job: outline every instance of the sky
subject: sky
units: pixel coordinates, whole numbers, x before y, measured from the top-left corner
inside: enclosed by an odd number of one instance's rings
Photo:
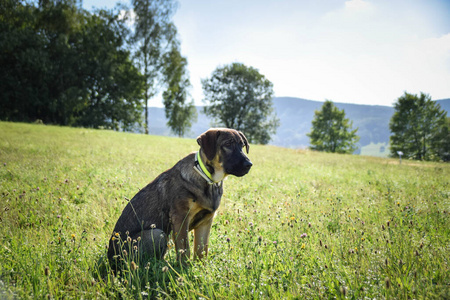
[[[237,0],[180,0],[173,20],[178,30],[182,53],[187,59],[192,87],[190,93],[196,104],[204,106],[201,79],[208,78],[217,67],[237,62],[255,68],[273,83],[275,97],[295,97],[320,101],[331,100],[335,102],[390,106],[405,92],[416,94],[423,92],[430,95],[433,100],[450,98],[450,0]],[[83,0],[83,8],[111,8],[115,2],[104,0]],[[157,98],[150,101],[151,106],[161,106],[161,100]]]

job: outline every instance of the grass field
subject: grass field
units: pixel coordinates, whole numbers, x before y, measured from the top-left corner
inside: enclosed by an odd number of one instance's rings
[[[136,262],[118,276],[113,276],[104,261],[108,238],[127,200],[156,176],[190,152],[199,150],[195,140],[159,137],[95,130],[0,122],[0,299],[50,298],[121,299],[157,298],[172,299],[321,299],[325,298],[350,299],[435,299],[450,298],[450,221],[450,164],[405,161],[400,166],[397,160],[360,156],[327,154],[264,146],[251,146],[249,156],[254,164],[249,174],[241,178],[229,177],[224,184],[224,196],[212,228],[209,258],[203,262],[191,261],[187,267],[176,264],[175,249],[170,249],[164,261]]]

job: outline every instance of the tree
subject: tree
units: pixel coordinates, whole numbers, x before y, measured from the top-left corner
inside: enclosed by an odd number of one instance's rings
[[[446,124],[446,112],[440,108],[440,105],[432,101],[429,95],[422,93],[419,96],[405,92],[403,96],[399,97],[394,106],[395,111],[392,117],[389,125],[391,130],[390,143],[391,156],[398,157],[398,151],[403,152],[404,157],[419,160],[436,160],[443,159],[449,153],[448,144],[448,128]]]
[[[263,76],[258,70],[240,63],[233,63],[233,64],[216,68],[211,77],[202,80],[203,91],[205,96],[203,102],[210,104],[204,108],[205,114],[213,118],[217,125],[235,129],[244,132],[249,141],[253,143],[267,144],[270,140],[271,135],[275,133],[279,123],[272,106],[273,88],[272,83]]]
[[[64,124],[73,103],[69,101],[63,101],[64,93],[68,87],[74,87],[72,68],[73,59],[70,49],[73,34],[76,30],[76,25],[79,21],[79,15],[73,1],[41,1],[37,7],[24,1],[6,0],[0,7],[0,42],[2,50],[0,54],[0,101],[3,111],[0,115],[1,118],[13,121],[32,121],[40,119],[47,123],[53,123]]]
[[[46,123],[91,127],[111,127],[115,129],[129,129],[141,119],[142,111],[140,101],[142,97],[143,78],[130,59],[130,53],[125,47],[125,39],[127,31],[117,12],[98,11],[96,15],[80,9],[76,0],[51,0],[31,2],[12,0],[5,0],[0,3],[0,66],[0,119],[14,121],[33,121],[39,119]]]
[[[197,112],[195,107],[193,101],[186,103],[188,95],[187,89],[191,86],[186,72],[187,60],[181,56],[178,45],[174,44],[170,52],[166,54],[164,58],[165,62],[164,74],[167,87],[166,91],[163,92],[163,101],[165,108],[165,113],[168,120],[167,124],[175,134],[181,137],[185,135],[188,128],[190,128],[197,117]]]
[[[356,144],[360,138],[356,135],[357,129],[351,130],[352,122],[345,118],[345,114],[344,110],[340,110],[334,105],[332,101],[326,100],[321,109],[322,110],[315,111],[315,115],[312,124],[312,131],[306,135],[310,137],[311,149],[319,151],[338,153],[353,153],[356,149],[355,143]]]
[[[129,51],[124,49],[127,30],[118,14],[100,10],[96,15],[90,15],[86,16],[84,24],[81,26],[74,56],[78,58],[79,67],[75,70],[82,73],[77,75],[81,81],[81,88],[85,95],[84,105],[74,113],[73,121],[70,125],[90,127],[109,127],[115,129],[132,130],[135,125],[140,123],[142,114],[142,99],[144,83],[144,78],[131,60]]]
[[[6,0],[0,2],[0,108],[0,119],[11,121],[34,121],[40,114],[41,109],[48,98],[48,90],[45,83],[46,73],[51,62],[48,57],[45,47],[46,43],[45,38],[41,35],[36,34],[36,8],[31,5],[19,3],[17,0]]]
[[[133,43],[137,45],[136,58],[142,70],[145,79],[144,94],[144,106],[145,122],[144,129],[146,134],[148,134],[148,101],[157,94],[158,90],[157,84],[158,79],[161,75],[162,63],[162,58],[169,49],[172,44],[172,40],[176,38],[176,32],[175,27],[170,20],[172,14],[175,9],[175,5],[173,0],[132,0],[133,9],[135,14],[135,22],[134,35],[131,39]]]

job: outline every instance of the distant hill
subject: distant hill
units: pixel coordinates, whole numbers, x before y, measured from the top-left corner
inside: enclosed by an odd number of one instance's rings
[[[450,113],[449,115],[450,109],[450,98],[446,99],[436,100],[436,101],[441,107],[443,109],[446,111],[447,111],[447,117],[450,117]]]
[[[273,144],[286,147],[307,147],[309,144],[309,139],[305,134],[311,131],[311,123],[313,119],[315,110],[319,110],[323,104],[323,102],[294,98],[274,98],[274,104],[277,114],[281,121],[281,125],[272,141]],[[383,143],[389,141],[389,121],[394,111],[393,107],[383,106],[377,106],[337,103],[333,103],[340,109],[344,109],[347,118],[353,121],[353,128],[359,128],[357,133],[360,137],[359,145],[364,146],[373,143]]]
[[[311,123],[314,116],[314,111],[320,109],[324,102],[288,97],[278,97],[273,99],[274,107],[281,124],[277,131],[276,135],[271,140],[270,144],[284,147],[297,148],[305,148],[309,146],[309,138],[305,135],[311,131]],[[344,109],[347,118],[353,121],[353,128],[359,128],[357,133],[360,137],[359,146],[361,148],[371,145],[372,149],[377,143],[383,147],[388,145],[390,133],[389,126],[389,122],[394,111],[394,107],[374,105],[364,105],[340,103],[333,103],[340,109]],[[163,108],[150,107],[149,112],[149,130],[151,134],[160,135],[172,135],[166,124],[166,120]],[[198,116],[198,120],[192,127],[190,132],[187,137],[195,138],[211,126],[210,121],[202,112],[203,107],[197,107]],[[435,101],[448,113],[450,110],[450,99],[444,99]]]

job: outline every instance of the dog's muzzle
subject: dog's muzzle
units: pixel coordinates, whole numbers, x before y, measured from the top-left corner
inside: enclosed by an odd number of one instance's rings
[[[245,159],[239,163],[232,166],[227,172],[229,174],[231,174],[238,177],[241,177],[247,174],[250,170],[253,164],[252,163],[249,159]]]
[[[244,162],[243,166],[243,170],[245,173],[246,174],[247,174],[253,165],[251,161],[249,160],[248,160]]]

